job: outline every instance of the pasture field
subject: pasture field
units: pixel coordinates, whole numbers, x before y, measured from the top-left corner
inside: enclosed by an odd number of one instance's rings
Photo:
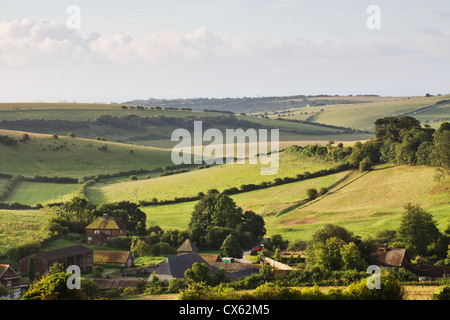
[[[287,119],[295,119],[304,120],[314,114],[312,121],[326,124],[353,128],[363,130],[373,130],[376,119],[388,116],[395,116],[401,114],[408,113],[423,107],[433,105],[439,101],[449,99],[450,95],[441,95],[443,96],[406,98],[389,101],[372,102],[368,103],[346,104],[319,106],[313,106],[294,110],[293,116],[286,116]],[[418,120],[424,121],[429,120],[431,125],[434,119],[448,118],[448,106],[443,106],[417,115]],[[309,112],[305,116],[304,112]]]
[[[19,143],[15,146],[0,145],[0,173],[6,173],[14,175],[33,176],[37,175],[81,178],[87,176],[139,169],[151,169],[171,165],[170,151],[164,149],[85,139],[61,136],[56,140],[50,135],[28,133],[31,139],[26,143]],[[0,134],[20,139],[24,132],[0,130]],[[104,146],[108,147],[106,151],[100,149]]]
[[[419,205],[431,213],[442,232],[450,223],[450,217],[448,213],[450,209],[449,197],[450,185],[449,180],[439,181],[434,180],[434,169],[426,167],[400,166],[379,166],[374,170],[365,174],[347,171],[331,175],[243,193],[230,196],[235,200],[236,204],[244,209],[252,210],[263,216],[266,223],[267,235],[280,234],[287,240],[299,239],[303,241],[309,241],[313,233],[329,223],[340,225],[360,236],[366,238],[381,230],[395,230],[398,226],[404,207],[408,202]],[[186,229],[196,201],[183,203],[144,207],[149,225],[158,225],[163,228]],[[305,191],[311,187],[318,188],[333,186],[327,194],[305,205],[300,205],[299,200],[305,199]]]
[[[155,110],[121,109],[122,105],[102,104],[70,103],[0,103],[0,119],[12,121],[23,119],[29,119],[34,120],[38,119],[53,120],[62,120],[79,121],[94,120],[101,116],[109,115],[117,117],[129,115],[136,115],[144,117],[155,117],[163,115],[167,117],[177,117],[182,118],[194,115],[198,117],[206,116],[210,113],[193,111],[173,110]]]
[[[277,216],[269,216],[265,218],[270,234],[282,233],[287,239],[300,238],[307,241],[314,232],[328,223],[338,224],[362,237],[373,236],[376,231],[397,228],[406,203],[418,205],[432,213],[442,232],[450,223],[450,217],[448,213],[450,209],[449,195],[450,189],[450,182],[448,178],[443,181],[434,181],[435,172],[433,168],[417,166],[380,166],[375,170],[345,182],[342,186],[327,194],[322,198],[308,205],[297,208],[283,215]]]
[[[5,202],[13,203],[15,202],[28,205],[42,204],[69,201],[72,197],[76,195],[79,185],[77,184],[44,183],[30,182],[19,182],[15,187],[13,191],[5,200]]]
[[[4,253],[9,249],[23,243],[42,240],[45,235],[41,229],[48,219],[51,213],[51,209],[31,210],[4,210],[0,209],[0,255]]]
[[[313,188],[329,187],[345,177],[349,172],[342,172],[335,174],[281,185],[263,189],[251,191],[230,196],[236,203],[237,205],[245,210],[251,210],[265,217],[271,215],[275,215],[281,211],[293,206],[302,200],[306,199],[306,189]],[[147,224],[150,226],[157,225],[164,229],[178,229],[182,230],[187,229],[189,221],[195,205],[198,201],[192,201],[174,204],[145,206],[141,209],[147,214]]]
[[[126,200],[131,201],[145,200],[149,201],[156,197],[159,200],[170,200],[178,197],[195,196],[200,192],[205,192],[211,189],[216,189],[220,191],[233,187],[239,187],[244,184],[258,184],[264,181],[272,181],[277,178],[294,177],[298,174],[308,171],[312,173],[324,169],[335,167],[336,163],[315,160],[304,157],[301,160],[298,156],[286,155],[280,152],[280,165],[277,173],[273,175],[261,175],[261,168],[270,166],[261,163],[251,164],[247,162],[244,164],[225,164],[199,170],[168,176],[136,181],[129,181],[112,183],[102,182],[89,187],[87,191],[87,195],[91,202],[98,204],[102,202]]]

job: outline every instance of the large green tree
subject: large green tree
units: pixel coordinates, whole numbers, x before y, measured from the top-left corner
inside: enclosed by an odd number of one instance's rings
[[[39,280],[30,285],[29,289],[27,291],[21,298],[23,300],[81,300],[86,299],[81,289],[68,289],[67,282],[71,274],[64,272],[52,272],[44,276]]]
[[[432,160],[433,164],[440,168],[442,174],[446,175],[450,174],[450,123],[447,122],[442,124],[439,128],[434,134],[434,147],[432,155]]]
[[[242,249],[239,243],[234,235],[231,234],[227,236],[227,237],[223,242],[222,246],[220,248],[220,256],[225,257],[231,257],[238,258],[238,259],[242,258]]]
[[[427,247],[437,240],[442,236],[439,230],[438,230],[436,222],[431,214],[423,209],[419,206],[408,203],[405,207],[405,212],[403,213],[397,233],[398,239],[411,249],[416,251],[420,255],[427,255]]]
[[[251,211],[243,211],[228,195],[212,190],[202,197],[198,203],[194,207],[189,224],[189,236],[198,246],[211,249],[218,249],[229,234],[235,234],[238,241],[242,247],[248,247],[253,245],[263,237],[266,231],[263,218]]]

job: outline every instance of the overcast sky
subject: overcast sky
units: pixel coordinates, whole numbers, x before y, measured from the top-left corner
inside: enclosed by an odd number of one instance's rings
[[[162,98],[227,97],[332,94],[346,95],[373,94],[396,96],[450,93],[450,0],[444,0],[246,0],[169,0],[159,1],[139,0],[117,1],[95,0],[17,0],[0,3],[0,102],[31,102],[36,101],[121,102],[134,99]],[[380,29],[369,29],[367,20],[380,23]],[[378,21],[375,12],[366,10],[373,5],[379,6],[380,13]],[[72,4],[79,8],[79,15],[74,11],[67,11]]]

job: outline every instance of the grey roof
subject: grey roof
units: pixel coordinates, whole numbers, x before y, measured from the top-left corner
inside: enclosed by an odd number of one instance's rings
[[[210,274],[215,274],[217,268],[210,265],[197,253],[193,252],[167,258],[165,261],[158,265],[155,271],[156,275],[170,275],[175,278],[185,278],[184,274],[186,270],[192,268],[193,263],[203,263],[207,265],[210,269]]]
[[[192,243],[190,239],[186,239],[183,243],[177,250],[179,252],[199,252],[199,249]]]

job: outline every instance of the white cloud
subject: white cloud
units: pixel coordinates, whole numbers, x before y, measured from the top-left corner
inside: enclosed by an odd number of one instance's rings
[[[182,34],[172,31],[156,33],[140,37],[117,33],[110,35],[93,34],[84,36],[55,21],[35,21],[24,19],[0,22],[0,65],[13,67],[42,66],[106,62],[125,64],[129,63],[154,64],[166,61],[190,62],[194,61],[203,62],[221,60],[226,62],[255,60],[262,61],[286,61],[300,63],[311,61],[338,59],[353,61],[357,59],[380,58],[412,57],[417,56],[443,60],[448,62],[450,33],[428,34],[423,33],[412,39],[377,38],[373,41],[370,36],[362,40],[326,40],[304,39],[289,41],[277,38],[256,39],[241,35],[226,39],[204,27]]]

